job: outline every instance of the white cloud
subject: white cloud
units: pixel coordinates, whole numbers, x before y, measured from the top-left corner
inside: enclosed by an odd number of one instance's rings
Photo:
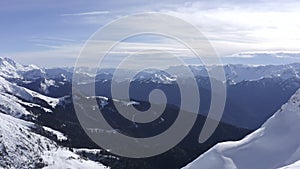
[[[300,2],[296,1],[280,1],[258,2],[234,1],[223,4],[226,1],[213,1],[208,3],[207,1],[200,1],[181,4],[176,4],[169,6],[164,9],[160,7],[152,10],[176,16],[185,20],[199,28],[210,41],[220,56],[229,56],[238,58],[242,55],[234,55],[232,54],[248,51],[300,51],[300,24],[298,21],[300,17]],[[68,39],[53,37],[43,39],[34,39],[33,42],[38,46],[44,47],[44,50],[28,52],[12,53],[17,60],[30,63],[36,63],[45,66],[55,66],[50,63],[56,64],[72,66],[75,62],[83,43]],[[69,17],[61,17],[66,23],[93,24],[99,25],[111,22],[113,18],[126,15],[136,11],[152,11],[146,7],[147,3],[143,6],[139,6],[139,10],[127,10],[121,9],[113,11],[94,11],[78,13],[68,13],[60,15]],[[138,43],[123,43],[111,53],[116,55],[133,54],[139,50],[149,51],[150,50],[162,50],[183,56],[188,57],[187,50],[169,41],[160,41],[153,43],[147,43],[145,39]],[[130,23],[125,27],[144,26],[143,21],[136,23]],[[63,60],[64,57],[66,62],[52,62],[47,63],[40,60]],[[245,59],[253,59],[252,55],[245,55],[241,56]],[[106,35],[110,37],[118,35],[118,33]],[[287,56],[278,56],[283,59]],[[93,48],[94,52],[99,48]],[[53,42],[60,42],[54,45]]]
[[[298,45],[300,42],[300,25],[298,21],[300,17],[300,3],[295,2],[291,4],[282,2],[276,6],[272,3],[265,3],[251,4],[248,6],[242,6],[238,3],[234,5],[221,8],[214,7],[214,8],[203,9],[203,3],[190,3],[183,7],[179,7],[174,10],[163,10],[164,12],[181,18],[196,26],[205,34],[221,55],[231,54],[243,51],[260,50],[300,50],[300,46]]]
[[[9,57],[22,64],[29,65],[29,64],[33,64],[44,67],[53,67],[70,66],[74,66],[77,57],[79,53],[82,46],[83,45],[77,45],[72,45],[54,46],[48,45],[44,45],[45,49],[41,50],[24,52],[5,53],[0,54],[1,57]]]
[[[36,45],[45,48],[40,50],[35,51],[23,52],[18,52],[7,54],[0,54],[2,56],[6,56],[10,57],[23,64],[35,64],[41,66],[47,67],[70,66],[74,66],[76,60],[79,55],[81,50],[85,45],[82,43],[62,44],[52,45],[41,43],[37,43]],[[146,56],[147,54],[160,55],[167,53],[171,55],[182,56],[187,56],[191,55],[190,51],[181,46],[177,44],[161,43],[158,45],[157,43],[135,42],[137,43],[129,42],[122,42],[112,49],[109,54],[106,58],[104,66],[110,67],[121,62],[121,59],[127,56],[133,55],[137,54]],[[96,43],[91,43],[91,45],[87,46],[87,54],[85,54],[87,63],[85,64],[93,63],[99,61],[97,56],[101,51],[101,47],[97,46]],[[150,60],[146,61],[145,59],[145,63],[148,64]],[[160,62],[161,61],[165,58],[161,58]]]
[[[92,11],[88,12],[76,13],[65,14],[60,15],[62,16],[84,16],[97,15],[108,14],[111,12],[109,11]]]

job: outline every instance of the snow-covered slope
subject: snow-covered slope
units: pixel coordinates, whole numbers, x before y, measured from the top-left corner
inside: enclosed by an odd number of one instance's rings
[[[2,100],[2,101],[6,101],[7,100],[3,98],[5,97],[10,100],[12,100],[12,98],[16,99],[16,97],[25,101],[33,103],[38,103],[41,101],[45,102],[46,103],[53,108],[58,104],[59,100],[60,99],[48,97],[38,93],[12,83],[1,77],[0,78],[0,94],[3,99]]]
[[[55,110],[61,99],[49,97],[37,92],[22,86],[17,82],[30,83],[42,79],[40,85],[46,94],[48,89],[48,88],[55,85],[56,82],[50,78],[61,80],[62,81],[70,80],[62,73],[68,74],[62,70],[51,70],[47,73],[45,70],[32,65],[28,66],[21,65],[8,58],[0,58],[0,168],[10,169],[29,168],[39,168],[62,169],[68,168],[72,169],[91,168],[104,169],[105,167],[99,163],[84,158],[66,148],[59,146],[59,141],[65,141],[68,139],[64,134],[49,127],[36,125],[35,123],[26,121],[24,120],[28,120],[36,122],[36,115],[31,111],[37,108],[38,112],[50,113]],[[39,111],[41,109],[44,111]]]
[[[93,168],[102,169],[107,168],[100,164],[92,161],[87,160],[72,152],[65,148],[59,146],[53,141],[47,138],[35,133],[31,130],[36,127],[35,124],[28,122],[0,113],[0,168],[14,169],[25,168],[39,168],[46,167],[44,168],[63,169],[68,168],[72,169],[85,168]]]
[[[22,86],[26,86],[30,85],[35,89],[33,90],[41,93],[46,94],[50,93],[49,89],[52,88],[58,88],[59,86],[71,81],[72,74],[73,73],[66,70],[58,68],[47,69],[43,68],[39,68],[38,66],[32,65],[22,65],[8,58],[1,58],[0,56],[0,77],[5,79],[8,81],[16,83]]]
[[[228,142],[220,143],[202,155],[193,162],[183,169],[197,169],[201,168],[210,169],[260,169],[291,168],[299,168],[300,164],[300,137],[299,133],[300,129],[300,90],[298,90],[290,100],[268,120],[263,125],[263,126],[253,133],[249,135],[240,141],[234,142]]]
[[[54,108],[58,103],[59,99],[52,98],[44,96],[40,94],[29,90],[11,83],[0,77],[0,111],[3,113],[10,115],[14,117],[22,118],[26,116],[32,116],[32,113],[27,110],[26,111],[25,105],[29,107],[37,107],[42,109],[46,112],[52,112],[50,108]],[[45,104],[38,104],[42,102],[47,103]],[[47,108],[43,107],[45,106],[50,107],[48,108]]]
[[[1,76],[5,78],[22,78],[22,73],[27,72],[38,70],[42,70],[36,66],[32,65],[24,66],[15,62],[12,60],[8,58],[1,58],[0,56],[0,76]]]

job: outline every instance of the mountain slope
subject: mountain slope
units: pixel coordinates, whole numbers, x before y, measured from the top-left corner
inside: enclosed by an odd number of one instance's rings
[[[105,167],[98,163],[81,158],[80,156],[70,151],[65,148],[59,146],[53,141],[32,131],[34,129],[38,127],[33,123],[28,122],[0,113],[0,168],[7,168],[12,169],[17,168],[46,168],[73,168],[71,169],[80,168],[93,168],[104,169]]]
[[[0,66],[0,112],[14,117],[33,122],[26,128],[19,127],[26,133],[32,133],[49,141],[49,146],[59,147],[45,151],[43,146],[32,155],[25,152],[21,153],[20,158],[24,154],[34,160],[32,165],[39,165],[54,164],[54,168],[69,168],[61,165],[71,163],[82,168],[88,168],[80,165],[81,158],[77,154],[117,169],[124,168],[168,168],[172,169],[181,167],[219,142],[229,140],[239,140],[251,131],[249,130],[221,123],[213,137],[206,144],[198,145],[198,137],[205,118],[200,115],[193,129],[184,141],[173,149],[160,156],[147,159],[129,159],[115,156],[102,150],[89,139],[83,131],[76,117],[72,102],[71,89],[72,71],[65,69],[45,69],[34,66],[24,66],[4,57]],[[292,94],[300,85],[300,81],[297,75],[299,64],[291,65],[295,71],[289,71],[291,67],[287,66],[274,66],[252,67],[240,65],[227,65],[225,69],[229,67],[228,72],[230,76],[228,83],[228,89],[231,103],[226,106],[231,108],[226,111],[233,113],[223,117],[230,117],[226,120],[239,125],[230,119],[242,121],[241,115],[252,124],[259,121],[259,125],[255,124],[256,128],[272,115]],[[174,116],[171,112],[176,112],[176,107],[168,109],[169,117],[164,119],[160,118],[149,126],[137,125],[117,118],[118,114],[113,111],[114,106],[110,102],[110,93],[101,93],[109,91],[113,70],[105,70],[96,76],[97,96],[106,96],[105,101],[99,100],[99,106],[109,114],[108,118],[116,127],[133,134],[145,136],[161,132],[164,127],[168,127]],[[149,70],[136,75],[131,84],[131,96],[141,93],[135,100],[140,103],[146,102],[138,108],[147,109],[148,93],[153,89],[161,88],[171,94],[169,98],[177,98],[174,88],[176,78],[162,71],[155,71]],[[209,90],[210,86],[208,78],[201,74],[196,72],[197,82],[202,89],[201,94],[201,107],[204,113],[209,108],[210,94]],[[70,148],[90,148],[100,150],[94,155],[84,152],[75,154],[57,145]],[[19,139],[17,139],[16,148],[27,145],[27,141],[18,144]],[[9,139],[3,139],[0,143],[10,144]],[[284,76],[277,76],[277,72],[284,72],[288,70]],[[125,105],[133,103],[120,100],[120,104]],[[8,122],[3,122],[3,128],[7,128]],[[3,160],[1,164],[5,167],[7,161]],[[26,137],[19,133],[20,140]],[[251,74],[247,75],[247,70],[251,68]],[[0,118],[0,122],[10,120]],[[8,129],[0,129],[8,134]],[[37,159],[42,159],[42,164],[38,163]],[[177,99],[168,101],[176,103]],[[259,111],[248,107],[256,107]],[[256,112],[257,118],[251,114]],[[242,106],[240,109],[233,105]],[[85,88],[89,84],[82,84]],[[262,116],[264,112],[268,117]],[[16,121],[17,126],[21,121]],[[13,137],[7,134],[7,138]],[[87,76],[83,73],[82,78]],[[252,104],[257,102],[263,104]],[[18,132],[12,130],[13,134]],[[20,162],[25,164],[26,160]],[[156,122],[160,127],[156,127]],[[33,143],[39,144],[32,140]],[[261,97],[263,95],[269,97]],[[36,160],[33,156],[37,156]]]
[[[10,169],[29,168],[43,168],[60,169],[68,168],[72,169],[83,168],[93,168],[104,169],[105,167],[99,163],[89,160],[89,159],[71,151],[73,149],[62,146],[62,142],[68,142],[68,136],[49,127],[43,126],[40,123],[37,118],[42,114],[53,114],[55,109],[62,99],[58,98],[55,98],[44,95],[51,87],[56,85],[55,82],[50,79],[50,77],[57,78],[59,83],[60,82],[66,81],[60,70],[45,72],[44,70],[32,65],[28,66],[21,65],[8,58],[0,58],[0,168]],[[28,84],[39,80],[42,79],[44,80],[38,85],[45,89],[42,95],[38,90],[35,91],[18,84],[19,83]]]
[[[25,66],[22,65],[17,63],[12,60],[8,58],[1,58],[0,56],[0,76],[7,78],[22,78],[22,73],[27,72],[33,71],[35,70],[39,70],[39,68],[33,65]]]
[[[0,78],[0,110],[5,113],[15,117],[22,118],[30,116],[33,116],[33,114],[24,108],[25,105],[31,107],[37,107],[41,109],[45,112],[52,112],[52,109],[59,103],[59,99],[55,98],[48,97],[38,93],[25,88],[12,83],[1,77]]]
[[[300,161],[300,138],[299,134],[300,128],[300,90],[298,90],[286,104],[279,110],[257,130],[240,141],[234,142],[228,142],[220,143],[202,155],[183,169],[197,169],[201,168],[210,169],[217,169],[221,168],[226,169],[273,169],[290,165],[290,167],[298,168]]]

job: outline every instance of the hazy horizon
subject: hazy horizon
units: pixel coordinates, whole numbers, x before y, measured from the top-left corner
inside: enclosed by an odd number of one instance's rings
[[[264,51],[274,51],[293,52],[300,51],[299,43],[300,39],[299,24],[296,23],[300,15],[300,2],[295,0],[284,1],[279,1],[259,0],[248,2],[236,0],[226,1],[216,0],[208,2],[202,1],[186,1],[178,0],[159,3],[152,1],[136,1],[124,2],[112,1],[108,2],[98,1],[93,1],[86,3],[82,0],[74,2],[64,1],[57,3],[50,1],[37,2],[32,0],[25,4],[17,3],[20,1],[14,0],[0,3],[2,27],[0,31],[1,39],[0,44],[1,48],[0,57],[9,57],[23,64],[34,64],[45,67],[66,66],[73,66],[80,51],[87,39],[95,32],[102,27],[115,19],[138,13],[149,12],[158,12],[181,18],[195,26],[207,37],[219,56],[224,57],[223,62],[227,62],[251,64],[258,64],[260,63],[271,64],[299,62],[299,55],[287,60],[286,57],[277,58],[273,57],[268,58],[260,57],[250,59],[236,54],[241,52]],[[122,50],[125,54],[129,50],[134,50],[134,47],[149,49],[163,48],[176,52],[178,47],[171,42],[161,39],[142,38],[135,41],[125,42]],[[231,59],[226,58],[226,56],[236,56]],[[128,49],[128,45],[135,46]]]

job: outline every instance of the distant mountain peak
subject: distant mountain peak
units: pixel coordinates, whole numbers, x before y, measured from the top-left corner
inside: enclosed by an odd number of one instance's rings
[[[36,70],[41,70],[38,66],[32,65],[22,65],[16,62],[12,59],[8,58],[7,57],[3,58],[0,57],[0,76],[4,77],[5,78],[15,79],[19,78],[23,78],[23,74],[26,72]]]

